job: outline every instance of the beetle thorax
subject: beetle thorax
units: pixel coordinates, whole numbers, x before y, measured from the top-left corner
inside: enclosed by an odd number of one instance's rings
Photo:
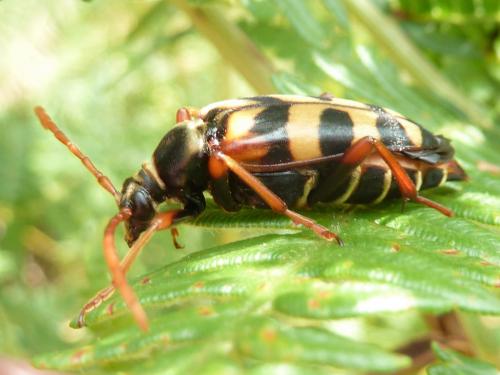
[[[208,182],[207,168],[208,152],[205,136],[207,126],[201,119],[196,119],[183,122],[178,124],[165,135],[157,147],[153,154],[153,165],[160,179],[164,184],[166,188],[166,195],[170,198],[178,198],[182,200],[184,194],[193,191],[201,191],[205,189]]]

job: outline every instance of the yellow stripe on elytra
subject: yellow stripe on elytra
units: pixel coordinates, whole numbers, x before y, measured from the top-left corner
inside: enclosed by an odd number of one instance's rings
[[[391,109],[387,108],[383,107],[385,108],[382,108],[385,112],[395,117],[399,120],[402,118],[405,118],[405,116],[404,116],[400,113]]]
[[[339,98],[333,98],[330,102],[335,105],[341,107],[350,107],[365,110],[371,110],[370,106],[366,104],[359,102],[351,100]]]
[[[404,129],[407,136],[414,146],[421,147],[423,142],[422,137],[422,133],[421,129],[418,125],[407,119],[403,118],[398,118],[398,121]]]
[[[289,144],[289,149],[291,154],[295,160],[307,160],[322,157],[319,135],[320,115],[322,111],[323,107],[311,106],[303,105],[305,106],[291,106],[289,110],[288,122],[287,123],[286,128]]]
[[[199,110],[199,116],[203,119],[207,114],[207,113],[214,109],[221,109],[219,110],[227,109],[231,109],[231,110],[258,104],[259,102],[248,99],[231,99],[229,100],[221,101],[210,104],[204,107]]]
[[[343,107],[350,107],[356,109],[368,110],[372,111],[369,105],[359,102],[351,100],[340,98],[335,98],[329,99],[313,97],[296,95],[269,95],[269,97],[275,98],[289,104],[297,103],[298,104],[302,103],[307,104],[323,104],[337,106],[342,108],[338,108],[343,110]]]
[[[247,136],[252,128],[255,124],[255,117],[261,112],[266,109],[263,107],[254,107],[243,110],[232,112],[229,116],[227,120],[227,128],[225,140],[228,141],[243,138]]]
[[[370,136],[376,139],[380,140],[380,134],[376,126],[377,116],[376,114],[370,111],[361,111],[354,109],[350,109],[344,108],[344,111],[347,112],[350,117],[353,124],[353,136],[352,144],[365,137]]]
[[[310,103],[325,104],[325,101],[318,98],[306,96],[296,95],[276,95],[272,94],[274,95],[268,95],[268,97],[274,98],[280,100],[284,102],[283,104],[304,103]]]

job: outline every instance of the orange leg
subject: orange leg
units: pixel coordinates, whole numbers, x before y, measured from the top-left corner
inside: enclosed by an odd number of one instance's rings
[[[180,244],[177,240],[177,239],[179,236],[179,232],[177,228],[175,227],[173,228],[171,228],[171,234],[174,246],[177,249],[183,249],[184,247],[184,246]]]
[[[176,115],[176,123],[178,123],[196,118],[198,117],[198,110],[197,110],[193,108],[181,107],[183,108],[178,109]]]
[[[313,220],[289,209],[284,201],[266,187],[263,183],[244,168],[235,160],[220,151],[215,151],[209,162],[214,172],[221,168],[221,163],[239,177],[244,182],[257,193],[272,210],[288,217],[297,225],[303,225],[308,228],[321,237],[330,241],[334,239],[341,245],[343,245],[343,243],[336,233],[335,234]],[[214,167],[218,164],[218,168]]]
[[[112,284],[96,293],[97,294],[85,304],[80,311],[77,321],[77,327],[80,328],[84,327],[85,323],[85,316],[90,312],[94,310],[113,295],[115,291],[115,288]]]
[[[183,107],[179,109],[178,108],[176,115],[176,122],[177,124],[184,121],[192,119],[187,108]]]
[[[120,222],[126,220],[130,214],[129,209],[123,209],[110,220],[105,230],[104,243],[104,248],[105,258],[112,277],[112,285],[107,287],[100,291],[88,302],[84,306],[80,312],[78,320],[78,327],[84,326],[85,315],[96,308],[102,303],[113,295],[115,288],[118,289],[141,329],[147,332],[148,328],[148,319],[134,292],[126,280],[125,275],[138,255],[156,231],[162,230],[170,227],[181,210],[175,210],[156,214],[150,225],[133,245],[121,263],[120,263],[114,242],[114,235],[116,228]]]
[[[70,150],[83,164],[97,180],[100,185],[107,191],[113,195],[118,206],[121,198],[121,194],[116,189],[108,177],[98,170],[89,158],[84,154],[81,151],[58,127],[45,111],[42,107],[37,106],[34,110],[40,122],[44,128],[52,132],[54,136]]]
[[[340,162],[338,167],[334,172],[337,181],[341,181],[338,176],[347,176],[350,172],[364,161],[373,151],[377,152],[390,168],[397,183],[402,197],[406,200],[411,200],[428,206],[437,210],[447,216],[452,216],[453,212],[449,209],[443,206],[438,203],[418,195],[418,192],[413,182],[390,150],[381,142],[372,137],[364,137],[346,150]],[[320,196],[322,194],[327,196],[329,192],[328,189],[334,190],[336,187],[334,183],[327,186],[325,184],[325,191],[318,192]]]

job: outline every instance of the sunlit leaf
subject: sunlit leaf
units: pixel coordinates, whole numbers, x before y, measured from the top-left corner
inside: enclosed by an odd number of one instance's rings
[[[407,364],[405,359],[378,353],[372,358],[384,358],[380,363],[369,360],[371,349],[358,344],[344,354],[338,350],[349,345],[333,332],[301,327],[320,327],[329,320],[393,313],[414,309],[435,313],[447,312],[457,308],[477,313],[500,314],[500,301],[492,288],[500,283],[496,266],[500,263],[497,246],[499,235],[497,227],[487,224],[489,218],[477,214],[477,222],[466,219],[458,209],[456,219],[449,219],[427,208],[410,206],[403,215],[395,204],[382,209],[376,208],[346,214],[327,206],[309,214],[324,224],[341,223],[340,231],[347,246],[342,248],[305,233],[257,237],[198,252],[145,276],[134,284],[140,300],[152,317],[153,333],[143,337],[135,327],[117,331],[94,346],[75,351],[43,357],[37,363],[59,368],[84,368],[112,363],[117,365],[152,352],[168,352],[187,345],[208,345],[215,335],[224,349],[224,353],[249,366],[252,358],[263,360],[292,360],[301,366],[316,365],[333,365],[337,367],[391,371]],[[291,228],[287,220],[265,210],[246,210],[230,215],[211,205],[193,224],[204,227]],[[86,316],[86,324],[97,329],[105,325],[118,327],[129,319],[128,310],[118,295]],[[317,340],[332,348],[322,354],[318,351]],[[484,202],[477,207],[485,210],[489,202]],[[354,352],[360,355],[359,359],[346,354]],[[175,332],[184,332],[180,342]],[[215,353],[222,349],[215,345]]]

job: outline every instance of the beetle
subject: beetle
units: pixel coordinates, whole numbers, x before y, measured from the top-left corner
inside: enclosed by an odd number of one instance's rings
[[[270,95],[228,100],[208,105],[200,109],[182,108],[177,111],[175,126],[167,132],[153,153],[151,162],[143,164],[139,172],[125,181],[120,192],[66,136],[40,106],[34,110],[43,126],[50,131],[77,156],[103,187],[114,196],[119,210],[106,226],[103,242],[105,258],[112,277],[112,285],[100,292],[84,306],[78,324],[83,326],[85,314],[100,304],[118,289],[138,324],[144,330],[148,329],[148,318],[124,276],[134,259],[156,231],[169,228],[183,220],[199,215],[205,208],[204,192],[209,191],[217,205],[228,211],[238,211],[242,206],[267,207],[290,218],[293,223],[305,226],[324,239],[342,244],[339,236],[313,220],[290,209],[311,206],[318,202],[361,204],[377,203],[389,198],[398,197],[420,203],[435,209],[447,216],[452,216],[451,210],[418,194],[419,190],[437,187],[450,180],[465,180],[468,176],[453,157],[455,151],[445,137],[433,134],[415,122],[392,110],[351,100],[336,98],[326,93],[320,96]],[[116,227],[123,222],[125,226],[125,239],[131,249],[120,264],[114,241]],[[158,206],[168,198],[182,203],[183,208],[159,213]]]

